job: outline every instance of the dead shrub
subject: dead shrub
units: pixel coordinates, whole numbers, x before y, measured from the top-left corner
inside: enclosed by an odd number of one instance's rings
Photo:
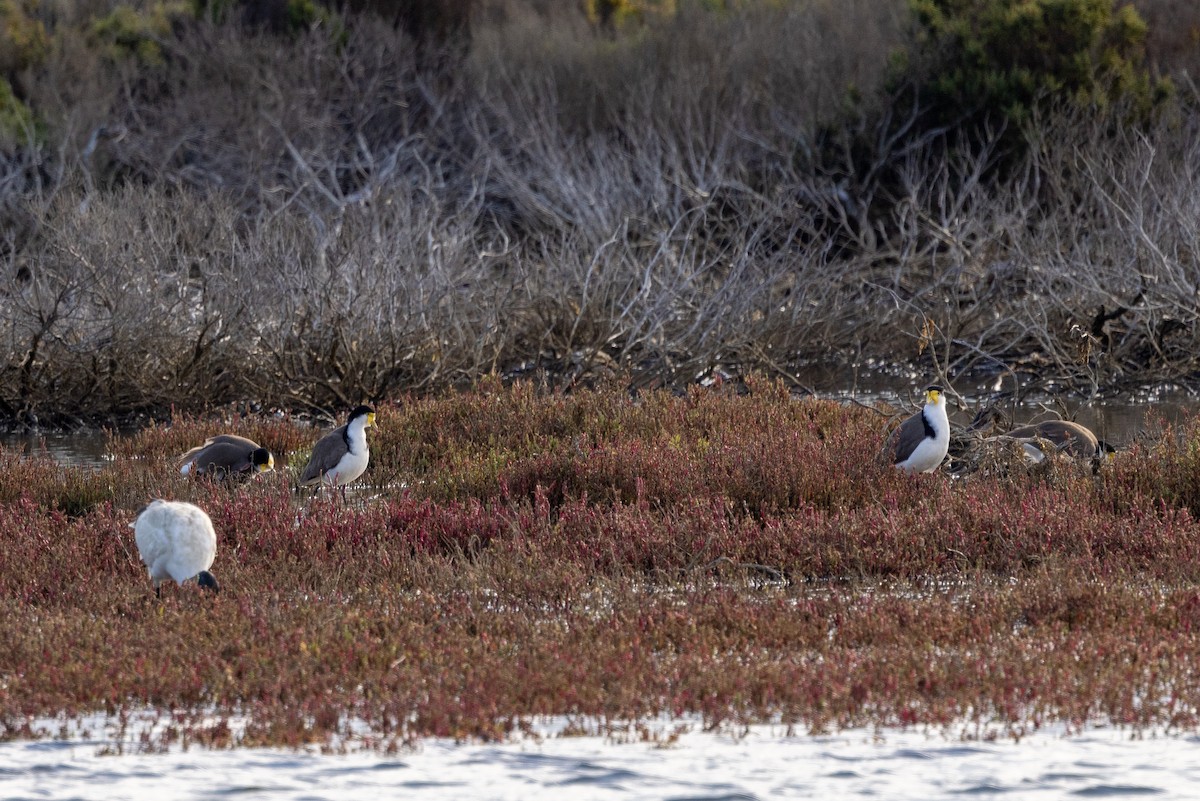
[[[337,33],[319,26],[287,38],[213,21],[172,24],[155,65],[110,59],[73,30],[85,20],[70,15],[49,28],[55,46],[27,81],[47,136],[0,161],[0,202],[11,215],[0,253],[5,358],[0,368],[0,414],[50,420],[247,402],[326,412],[367,399],[469,384],[482,375],[539,376],[564,387],[622,374],[637,386],[684,386],[715,373],[737,376],[756,368],[799,382],[802,369],[834,361],[919,362],[929,358],[930,330],[951,374],[1027,368],[1081,389],[1182,378],[1192,372],[1196,330],[1187,273],[1193,251],[1194,121],[1187,96],[1138,131],[1085,112],[1052,109],[1025,129],[1031,152],[1016,168],[997,174],[1001,129],[972,150],[952,131],[913,141],[891,137],[913,113],[882,93],[888,52],[904,41],[903,4],[756,4],[723,15],[688,6],[630,36],[611,38],[538,9],[488,13],[452,70],[432,66],[406,34],[374,15],[347,13]]]

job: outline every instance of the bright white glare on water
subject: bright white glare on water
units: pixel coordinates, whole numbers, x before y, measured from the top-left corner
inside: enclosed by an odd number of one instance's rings
[[[272,749],[170,751],[164,754],[99,755],[114,744],[99,738],[0,743],[0,798],[113,799],[224,797],[302,800],[364,798],[477,799],[689,799],[693,800],[807,798],[929,801],[982,795],[1026,799],[1077,797],[1195,799],[1200,780],[1200,738],[1193,735],[1135,736],[1128,730],[1100,728],[1073,734],[1054,726],[1016,740],[973,741],[915,731],[853,730],[831,735],[788,734],[781,726],[754,726],[733,734],[704,732],[695,722],[659,721],[652,725],[658,743],[598,736],[556,736],[562,724],[547,723],[538,727],[546,736],[501,744],[462,744],[432,739],[397,755],[354,753],[336,756]]]

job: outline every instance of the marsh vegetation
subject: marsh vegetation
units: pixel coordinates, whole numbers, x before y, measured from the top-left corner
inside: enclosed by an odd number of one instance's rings
[[[1062,456],[1022,472],[908,476],[881,459],[883,416],[867,409],[793,397],[781,383],[752,379],[750,395],[697,389],[682,397],[659,390],[633,402],[621,387],[554,396],[493,381],[466,393],[381,406],[365,485],[349,504],[334,494],[300,499],[283,469],[236,487],[179,478],[172,457],[223,423],[186,417],[113,442],[114,462],[93,472],[4,452],[0,481],[0,735],[27,736],[34,720],[102,711],[114,717],[156,709],[169,724],[146,748],[182,743],[222,746],[342,742],[385,750],[427,735],[491,739],[515,735],[540,714],[573,717],[585,731],[656,716],[693,716],[712,726],[778,720],[801,732],[853,726],[929,725],[955,736],[1019,735],[1049,722],[1120,725],[1135,731],[1194,731],[1200,695],[1191,656],[1200,645],[1196,585],[1200,578],[1200,434],[1194,426],[1157,430],[1098,472]],[[127,526],[148,496],[192,501],[208,511],[218,532],[219,595],[170,584],[156,600]],[[246,419],[233,427],[281,454],[304,452],[315,434],[285,420]]]

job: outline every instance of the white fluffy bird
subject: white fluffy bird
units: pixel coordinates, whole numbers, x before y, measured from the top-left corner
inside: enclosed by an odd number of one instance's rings
[[[214,561],[216,548],[216,534],[210,518],[201,508],[189,503],[156,499],[143,509],[131,525],[142,561],[146,564],[157,595],[161,592],[160,584],[170,578],[181,584],[195,576],[200,586],[219,591],[219,586],[208,569]]]

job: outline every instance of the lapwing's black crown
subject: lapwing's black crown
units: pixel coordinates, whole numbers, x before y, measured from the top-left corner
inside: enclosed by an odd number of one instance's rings
[[[353,420],[359,417],[374,413],[374,409],[372,407],[364,405],[360,405],[351,412],[347,420]]]

